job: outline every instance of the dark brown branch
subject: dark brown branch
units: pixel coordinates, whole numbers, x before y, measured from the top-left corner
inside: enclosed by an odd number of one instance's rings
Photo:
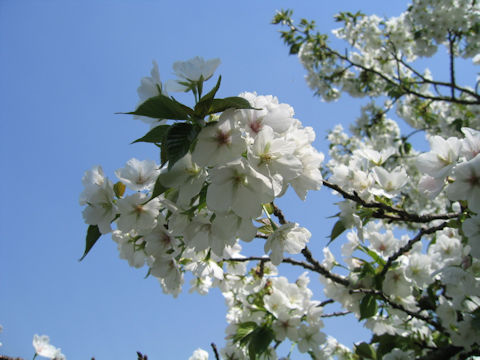
[[[470,90],[470,89],[458,86],[455,81],[454,69],[453,65],[454,59],[450,58],[450,65],[451,81],[447,82],[432,80],[425,77],[419,72],[414,68],[403,60],[398,58],[393,52],[392,55],[396,62],[398,68],[399,64],[410,71],[421,80],[415,83],[419,85],[428,84],[433,85],[437,93],[440,94],[438,87],[445,87],[450,88],[453,99],[454,97],[454,91],[456,90],[460,92],[468,95],[480,100],[480,95],[474,91]],[[450,50],[450,54],[452,54],[452,50]]]
[[[270,258],[266,257],[262,257],[250,256],[252,257],[238,258],[233,258],[223,259],[223,261],[242,262],[251,261],[270,262],[271,260]],[[289,258],[285,258],[281,261],[284,263],[287,263],[292,265],[299,266],[308,270],[316,272],[315,268],[311,265],[307,263],[299,261]]]
[[[402,305],[395,302],[391,300],[381,291],[376,290],[372,289],[353,289],[349,291],[351,294],[358,293],[376,295],[382,300],[393,308],[401,311],[412,317],[416,318],[425,322],[429,324],[439,331],[443,333],[445,332],[444,328],[437,322],[428,317],[423,315],[416,312],[411,311],[407,309]]]
[[[344,311],[342,312],[337,312],[326,314],[322,314],[321,316],[322,318],[337,317],[343,316],[347,315],[351,313],[351,311]]]
[[[11,357],[4,355],[0,355],[0,360],[23,360],[23,358],[17,357]]]
[[[299,266],[305,269],[318,273],[331,280],[337,283],[345,286],[349,286],[349,281],[331,272],[316,261],[312,256],[309,250],[306,248],[302,250],[302,254],[304,254],[307,259],[308,263],[306,262],[298,261],[291,258],[284,258],[281,262],[297,266]],[[269,262],[272,260],[267,257],[260,257],[250,256],[252,257],[238,258],[233,258],[223,259],[223,261],[243,262],[250,261],[254,261]]]
[[[329,300],[326,300],[322,302],[319,305],[318,303],[318,307],[323,307],[327,305],[336,302],[332,299],[327,299]]]
[[[328,269],[321,265],[318,261],[314,259],[308,247],[305,247],[301,252],[305,257],[308,262],[312,265],[314,271],[335,282],[336,283],[343,285],[347,287],[350,286],[350,282],[347,279],[335,274],[331,273]]]
[[[401,81],[401,79],[392,79],[380,72],[376,70],[354,62],[349,58],[328,47],[324,47],[331,54],[348,63],[366,72],[369,72],[379,77],[388,83],[394,86],[398,87],[407,94],[413,95],[425,99],[435,101],[442,101],[449,102],[466,105],[478,105],[480,102],[480,96],[474,93],[475,100],[468,100],[442,96],[433,96],[425,94],[420,93],[405,86],[400,83],[396,83]],[[434,83],[433,81],[428,83]]]
[[[216,346],[215,343],[212,342],[211,345],[212,348],[214,353],[215,357],[216,360],[220,360],[220,357]]]
[[[424,235],[432,234],[436,232],[445,228],[448,224],[446,221],[441,224],[430,228],[422,228],[417,234],[414,238],[410,239],[407,243],[391,256],[388,259],[380,274],[382,278],[387,272],[392,265],[394,261],[395,261],[402,255],[410,251],[414,244],[420,241]]]
[[[287,222],[284,216],[282,211],[272,202],[272,203],[274,210],[273,214],[278,218],[280,224],[283,225],[287,223]]]
[[[376,218],[386,219],[394,221],[400,221],[422,223],[427,223],[436,220],[447,220],[459,217],[461,214],[454,213],[446,214],[435,214],[419,215],[414,213],[410,213],[402,209],[390,206],[386,204],[378,202],[368,202],[364,200],[356,193],[351,194],[341,188],[337,185],[324,180],[323,181],[324,185],[341,194],[343,198],[353,201],[366,208],[379,209],[379,211],[373,213],[372,216]],[[393,213],[393,214],[387,214],[384,212]]]
[[[455,67],[454,63],[455,59],[454,52],[454,48],[456,37],[453,33],[449,31],[448,36],[449,45],[449,49],[450,73],[451,93],[451,97],[455,99],[455,89],[456,85],[455,76]]]
[[[258,233],[254,236],[257,238],[268,239],[268,236],[260,233]]]

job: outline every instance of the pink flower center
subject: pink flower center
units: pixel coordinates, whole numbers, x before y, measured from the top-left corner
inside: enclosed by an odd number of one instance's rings
[[[249,124],[250,129],[255,133],[258,134],[256,133],[260,132],[263,127],[261,121],[259,120],[255,120]]]
[[[219,146],[228,145],[231,143],[231,137],[229,132],[224,132],[220,130],[219,129],[216,135],[216,141]]]

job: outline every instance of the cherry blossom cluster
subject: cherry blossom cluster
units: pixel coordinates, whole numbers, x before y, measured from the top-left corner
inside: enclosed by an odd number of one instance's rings
[[[227,278],[222,285],[222,290],[229,308],[227,315],[228,326],[226,331],[229,341],[222,351],[225,358],[232,358],[233,353],[238,359],[246,356],[245,348],[236,345],[245,341],[252,331],[263,331],[257,329],[264,329],[265,337],[270,337],[279,343],[287,338],[292,342],[296,342],[300,352],[311,352],[317,354],[327,351],[326,335],[320,330],[323,326],[320,302],[311,300],[312,292],[307,287],[309,280],[305,273],[294,283],[289,283],[285,277],[274,276],[277,272],[274,265],[267,263],[263,263],[251,271],[253,275],[245,277],[232,276]],[[237,353],[243,353],[242,357]],[[269,352],[274,353],[273,349]]]
[[[210,118],[198,134],[194,148],[172,166],[162,168],[153,161],[132,159],[121,169],[114,172],[119,182],[114,183],[106,177],[100,165],[88,170],[82,180],[85,188],[79,202],[86,206],[83,213],[86,224],[97,225],[101,234],[112,232],[113,241],[117,242],[121,258],[127,259],[130,265],[138,268],[148,264],[149,274],[159,278],[166,292],[179,293],[183,281],[183,271],[191,271],[197,279],[194,287],[203,292],[214,279],[223,279],[223,271],[217,264],[222,260],[228,247],[234,246],[238,239],[249,242],[256,236],[258,229],[252,222],[261,217],[265,205],[283,195],[290,185],[301,199],[305,199],[308,190],[318,190],[323,180],[319,168],[324,156],[311,147],[315,134],[311,128],[304,128],[296,118],[290,105],[279,103],[274,96],[258,96],[252,92],[239,95],[251,104],[252,109],[228,109]],[[265,246],[275,264],[282,262],[284,252],[295,254],[301,251],[311,236],[310,232],[293,222],[278,227],[267,219],[270,229]],[[218,62],[212,67],[196,58],[188,62],[175,64],[174,69],[183,69],[183,78],[198,82],[200,75],[205,79],[210,77]],[[156,63],[150,77],[142,79],[139,93],[141,100],[162,91]],[[160,185],[169,190],[152,198],[155,187]],[[192,75],[186,70],[189,66],[198,73]],[[128,195],[123,193],[125,187],[133,192]],[[208,69],[197,70],[201,64]]]
[[[480,108],[479,86],[461,86],[456,76],[457,57],[473,58],[472,64],[479,64],[480,4],[467,0],[415,0],[402,15],[388,19],[345,12],[335,17],[343,26],[332,33],[350,46],[349,51],[337,51],[328,44],[328,35],[314,34],[314,23],[303,19],[297,28],[288,11],[278,13],[273,22],[288,25],[282,36],[307,70],[306,80],[317,95],[328,101],[337,100],[343,92],[355,97],[369,97],[358,118],[347,131],[339,124],[329,134],[329,160],[323,165],[324,156],[312,147],[316,133],[295,119],[293,109],[272,96],[243,93],[238,97],[215,99],[220,82],[206,94],[202,94],[205,81],[212,78],[220,60],[196,58],[173,64],[177,79],[162,83],[155,62],[150,76],[142,79],[138,92],[141,104],[133,114],[151,125],[151,131],[137,141],[154,142],[161,150],[161,164],[133,159],[115,173],[117,182],[110,180],[99,165],[85,173],[80,201],[88,231],[85,255],[100,236],[111,232],[120,254],[133,268],[147,266],[149,275],[158,278],[165,292],[176,295],[181,291],[188,271],[192,290],[205,295],[214,286],[221,290],[227,302],[227,345],[219,352],[214,348],[216,359],[277,359],[276,347],[287,340],[313,359],[357,359],[466,358],[480,353]],[[319,190],[322,184],[340,198],[336,222],[330,233],[330,243],[345,234],[339,255],[325,246],[322,260],[317,260],[308,247],[311,233],[297,223],[288,221],[273,202],[291,187],[303,201],[309,190]],[[322,318],[352,314],[374,334],[370,342],[356,343],[351,350],[324,334]],[[276,266],[282,263],[297,266],[316,274],[322,283],[325,301],[315,300],[305,273],[294,282],[278,275]],[[435,80],[429,69],[416,70],[413,60],[432,56],[442,47],[447,50],[448,80]],[[240,241],[249,242],[256,238],[263,242],[264,254],[252,258],[241,254]],[[193,92],[196,104],[192,109],[167,96],[172,91]],[[431,148],[426,152],[416,151],[412,137],[423,132]],[[344,312],[324,313],[326,305],[340,303]],[[206,360],[209,354],[197,348],[190,360]],[[397,119],[403,119],[410,132],[404,135]]]
[[[339,124],[329,133],[330,155],[324,173],[329,175],[323,183],[340,197],[338,219],[330,235],[332,242],[347,229],[347,242],[342,245],[341,259],[325,247],[321,280],[327,297],[336,301],[360,320],[376,335],[369,344],[363,342],[355,351],[357,355],[374,358],[373,354],[387,358],[383,348],[389,336],[408,338],[410,353],[401,347],[391,353],[392,358],[412,358],[428,353],[417,344],[433,347],[428,358],[453,358],[463,351],[478,354],[480,328],[476,325],[480,315],[479,228],[479,129],[480,96],[478,92],[478,77],[472,86],[462,86],[457,79],[458,57],[471,58],[474,65],[479,64],[480,6],[476,1],[420,1],[414,1],[402,15],[389,19],[346,12],[338,14],[335,19],[344,25],[332,33],[337,37],[344,40],[350,45],[348,49],[335,50],[328,42],[328,35],[314,33],[314,23],[304,19],[296,26],[289,11],[279,12],[273,21],[288,26],[282,34],[292,53],[297,53],[307,72],[306,80],[319,97],[326,101],[337,100],[342,92],[357,97],[370,97],[370,102],[363,107],[360,115],[347,131]],[[442,47],[447,50],[446,78],[436,81],[428,68],[417,70],[412,62],[421,57],[432,57]],[[413,147],[412,137],[423,132],[430,145],[431,151],[421,153]],[[409,133],[403,134],[397,118],[403,119],[411,128]],[[349,274],[335,275],[333,269],[348,268]]]
[[[413,334],[417,341],[433,342],[434,332],[439,331],[448,334],[454,346],[470,349],[478,343],[480,329],[474,325],[480,306],[480,226],[478,201],[480,166],[480,132],[471,128],[462,127],[460,136],[446,138],[436,135],[427,135],[431,150],[422,154],[412,149],[406,157],[401,154],[402,145],[399,130],[392,120],[384,119],[382,126],[371,128],[372,136],[363,138],[348,135],[339,125],[328,135],[331,142],[330,160],[327,165],[331,175],[328,179],[336,193],[344,198],[340,205],[339,221],[344,229],[353,228],[347,235],[347,241],[342,247],[342,260],[337,260],[328,248],[324,248],[324,268],[331,270],[343,263],[350,271],[349,275],[341,277],[342,281],[322,276],[325,296],[335,300],[359,319],[363,319],[364,299],[371,295],[382,304],[383,314],[374,306],[374,313],[364,324],[376,335],[405,336]],[[365,211],[364,205],[374,205],[386,212],[374,214]],[[394,217],[395,209],[411,211],[404,218]],[[461,226],[450,223],[445,220],[457,218],[462,215]],[[414,236],[406,229],[420,231]],[[441,290],[435,297],[427,294]],[[437,218],[427,216],[444,213]],[[417,220],[409,214],[421,215]],[[430,228],[423,227],[428,219]],[[379,217],[373,222],[371,215]]]

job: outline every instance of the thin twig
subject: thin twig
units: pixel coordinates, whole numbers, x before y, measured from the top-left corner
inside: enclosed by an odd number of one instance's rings
[[[325,300],[319,304],[318,303],[318,307],[323,307],[327,305],[336,302],[332,299],[327,299],[329,300]]]
[[[457,213],[441,214],[435,214],[419,215],[414,213],[410,213],[402,209],[390,206],[386,204],[378,202],[368,202],[364,200],[355,192],[352,194],[344,190],[339,186],[330,182],[323,180],[324,185],[341,194],[343,198],[354,201],[364,207],[367,208],[379,209],[380,210],[372,214],[373,217],[378,218],[382,218],[395,221],[400,221],[422,223],[427,223],[436,220],[447,220],[457,218],[461,215]],[[385,211],[393,214],[395,215],[386,214]]]
[[[445,329],[437,322],[428,317],[413,311],[407,309],[402,305],[395,302],[391,300],[381,291],[376,290],[372,289],[364,289],[353,289],[349,291],[351,294],[358,293],[375,295],[377,296],[386,303],[390,305],[391,307],[401,311],[412,317],[416,318],[425,322],[429,324],[439,331],[443,333],[445,332]]]
[[[212,348],[214,353],[215,357],[216,360],[220,360],[220,357],[216,346],[215,343],[212,342],[211,345]]]
[[[283,225],[287,223],[287,222],[284,216],[282,211],[272,202],[272,203],[274,210],[273,214],[278,218],[280,224]]]
[[[350,282],[347,279],[340,276],[332,273],[326,268],[313,258],[312,254],[308,248],[309,247],[305,247],[301,252],[305,257],[308,262],[313,266],[313,271],[314,271],[335,282],[339,284],[343,285],[347,287],[350,286]]]
[[[382,278],[387,272],[392,265],[394,261],[398,259],[402,255],[410,251],[414,244],[421,240],[424,235],[432,234],[436,232],[445,228],[448,224],[446,221],[441,224],[430,228],[422,228],[417,234],[414,238],[410,239],[407,243],[391,256],[388,259],[380,274]]]
[[[337,317],[343,316],[353,313],[350,311],[345,311],[341,312],[337,312],[326,314],[322,314],[321,316],[322,318]]]

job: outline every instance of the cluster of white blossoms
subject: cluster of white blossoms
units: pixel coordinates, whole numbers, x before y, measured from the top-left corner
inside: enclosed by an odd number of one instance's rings
[[[82,180],[85,188],[79,202],[86,206],[83,213],[86,224],[97,226],[101,234],[112,232],[112,237],[118,244],[120,255],[136,268],[148,265],[150,274],[160,279],[165,291],[172,293],[180,291],[185,270],[191,271],[198,279],[197,284],[211,284],[213,279],[223,279],[223,271],[218,265],[225,256],[226,248],[234,246],[238,240],[251,241],[259,231],[253,222],[262,216],[263,206],[283,195],[290,185],[301,199],[305,199],[308,190],[318,190],[323,182],[319,168],[324,156],[311,146],[316,136],[311,128],[305,128],[295,119],[292,107],[281,103],[274,96],[259,96],[254,93],[242,93],[241,97],[248,100],[253,109],[228,109],[215,116],[199,133],[194,148],[171,167],[161,167],[153,161],[130,159],[125,167],[114,172],[119,181],[115,184],[105,176],[100,165],[88,170]],[[310,238],[310,233],[293,222],[279,227],[272,223],[273,227],[265,245],[265,251],[270,251],[275,264],[281,263],[284,251],[294,255],[301,251]],[[143,100],[147,94],[155,95],[153,84],[159,84],[158,71],[155,64],[151,78],[143,79],[138,93]],[[197,71],[194,77],[184,72],[182,78],[196,81],[200,76],[211,77],[214,68],[210,67],[202,72],[186,62],[175,66],[179,72],[186,68]],[[168,190],[159,196],[151,198],[156,183]],[[133,192],[127,195],[122,194],[125,187]],[[199,66],[197,58],[190,61]],[[113,222],[117,227],[112,231]]]
[[[346,135],[341,126],[337,126],[328,136],[332,144],[328,166],[331,175],[328,180],[345,191],[356,195],[358,201],[374,203],[381,200],[385,204],[400,204],[417,214],[445,213],[452,210],[451,217],[468,208],[468,215],[459,228],[444,227],[441,217],[431,223],[440,226],[433,237],[422,241],[420,236],[411,236],[404,230],[407,226],[412,229],[421,227],[412,223],[372,221],[365,223],[356,201],[344,199],[339,205],[340,209],[339,220],[345,228],[354,228],[347,235],[348,240],[342,247],[342,261],[336,259],[328,248],[324,249],[324,267],[330,270],[343,262],[351,272],[341,278],[349,283],[348,287],[327,277],[321,277],[325,295],[341,304],[347,310],[362,318],[362,301],[365,297],[363,290],[372,287],[378,274],[390,263],[390,267],[384,273],[381,289],[383,297],[403,308],[390,308],[384,315],[377,314],[367,319],[365,326],[378,336],[386,334],[401,336],[417,333],[419,339],[432,342],[432,322],[424,321],[433,314],[426,310],[435,310],[434,320],[444,328],[451,338],[454,345],[468,349],[480,339],[480,328],[474,325],[480,303],[480,131],[469,128],[462,128],[463,137],[444,138],[437,135],[428,136],[431,150],[421,154],[411,149],[409,157],[400,158],[398,128],[390,126],[391,120],[386,119],[383,128],[372,129],[374,135],[359,142],[359,137]],[[430,297],[424,293],[427,288],[445,290],[428,308],[422,307],[421,298],[425,301]],[[375,141],[387,133],[391,146],[385,146],[389,141]],[[419,314],[420,318],[411,318],[411,313]],[[356,292],[351,289],[361,289]]]
[[[468,240],[471,255],[480,259],[480,155],[480,131],[465,127],[461,129],[465,138],[450,137],[445,139],[440,136],[432,136],[428,139],[432,150],[417,157],[417,165],[420,172],[424,174],[419,181],[418,187],[430,197],[434,198],[445,189],[446,196],[451,202],[461,201],[477,215],[469,217],[462,225],[463,232]]]
[[[348,133],[339,124],[329,133],[330,159],[323,167],[324,156],[312,147],[316,133],[295,119],[292,107],[271,96],[244,93],[237,97],[214,100],[221,78],[210,92],[202,97],[203,83],[212,77],[220,61],[197,58],[173,64],[178,78],[162,84],[156,63],[150,77],[143,78],[138,92],[142,103],[133,114],[150,123],[153,129],[138,141],[154,142],[161,150],[161,166],[152,161],[132,159],[115,173],[118,181],[111,181],[98,165],[86,173],[82,181],[85,188],[80,198],[85,221],[88,225],[86,254],[99,236],[111,232],[121,255],[133,268],[147,266],[149,275],[158,278],[165,292],[176,295],[181,291],[186,271],[192,274],[190,291],[206,294],[212,286],[221,289],[227,304],[227,344],[220,352],[224,359],[277,359],[276,347],[287,340],[313,359],[391,359],[466,357],[480,354],[480,130],[480,95],[477,87],[460,86],[455,76],[455,57],[473,58],[473,64],[480,63],[480,3],[468,0],[415,0],[404,14],[391,19],[341,12],[336,19],[344,25],[333,34],[351,45],[350,53],[332,49],[321,34],[313,35],[313,25],[303,19],[298,29],[285,12],[280,12],[273,21],[289,25],[282,36],[307,69],[307,82],[323,100],[337,100],[343,91],[353,96],[371,98]],[[346,240],[339,255],[323,248],[323,261],[317,261],[307,245],[312,234],[297,223],[287,221],[273,202],[291,187],[303,201],[310,190],[318,190],[323,184],[340,197],[338,219],[330,234],[331,242],[346,231]],[[352,314],[375,334],[370,343],[362,342],[349,349],[323,333],[323,317]],[[448,50],[449,81],[436,81],[428,69],[416,70],[411,62],[418,58],[432,56],[441,45]],[[283,262],[319,274],[326,300],[314,300],[306,273],[293,283],[277,274],[277,266]],[[264,255],[253,257],[242,256],[239,240],[249,242],[258,237],[264,244]],[[196,104],[192,109],[167,96],[167,91],[192,91]],[[410,137],[424,131],[431,150],[422,153],[414,149]],[[392,109],[411,127],[411,132],[403,135],[400,125],[388,114]],[[331,303],[339,303],[345,311],[324,314],[324,308]],[[190,360],[205,360],[209,356],[204,350],[196,350]],[[302,260],[285,254],[302,254]]]

